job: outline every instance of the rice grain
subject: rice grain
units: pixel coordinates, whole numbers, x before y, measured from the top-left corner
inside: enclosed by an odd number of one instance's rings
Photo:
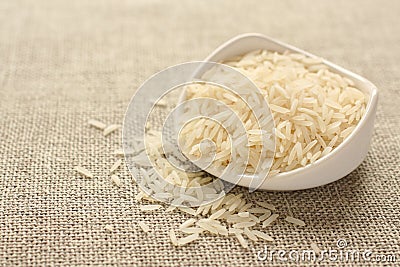
[[[98,129],[104,130],[106,128],[106,124],[105,124],[102,122],[94,119],[91,119],[88,121],[89,125],[90,125]]]
[[[262,227],[264,228],[272,224],[279,216],[279,214],[274,214],[272,215],[263,222]]]
[[[248,248],[248,245],[246,241],[242,235],[243,234],[237,233],[235,233],[236,238],[238,239],[243,248]]]
[[[181,246],[185,245],[198,239],[199,238],[199,234],[197,233],[193,234],[192,234],[183,238],[178,239],[177,242],[178,245]]]
[[[116,124],[114,124],[107,126],[103,131],[103,135],[106,136],[107,136],[113,132],[121,128],[121,126]]]
[[[197,220],[192,218],[190,219],[189,219],[183,223],[178,227],[181,229],[186,228],[192,226],[196,221]]]
[[[141,211],[154,211],[159,209],[163,206],[159,205],[141,205],[140,208]]]
[[[173,245],[178,246],[179,244],[175,233],[173,229],[171,229],[169,233],[169,236],[171,241]]]
[[[76,166],[75,169],[76,171],[82,175],[87,178],[91,178],[95,177],[93,175],[90,171],[85,168],[80,166]]]
[[[117,175],[111,175],[111,179],[113,183],[119,187],[121,187],[123,185],[120,179]]]
[[[305,222],[299,219],[289,216],[288,216],[284,219],[288,222],[299,226],[304,226],[306,225]]]
[[[118,159],[112,166],[110,169],[110,174],[111,174],[118,169],[121,164],[122,164],[122,160],[120,159]]]
[[[252,230],[252,233],[258,237],[267,241],[271,241],[271,243],[274,239],[270,236],[267,234],[257,230]]]
[[[141,221],[139,221],[138,224],[142,230],[146,233],[150,231],[150,227],[148,225]]]

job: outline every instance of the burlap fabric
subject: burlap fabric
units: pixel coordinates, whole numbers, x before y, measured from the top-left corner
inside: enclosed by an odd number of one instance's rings
[[[50,1],[0,1],[0,191],[0,262],[2,266],[25,265],[127,265],[154,266],[242,266],[268,264],[286,266],[284,261],[258,262],[256,252],[264,247],[264,243],[251,244],[250,249],[243,249],[233,237],[205,237],[186,247],[178,248],[171,246],[166,232],[172,227],[176,227],[188,216],[175,213],[165,214],[161,212],[142,214],[135,201],[136,190],[126,169],[120,171],[125,186],[120,189],[112,185],[108,176],[108,169],[116,159],[110,153],[121,146],[120,135],[116,134],[106,137],[86,124],[88,119],[97,118],[108,123],[121,123],[130,99],[136,88],[151,74],[168,66],[182,62],[202,59],[219,44],[238,33],[258,32],[272,36],[322,56],[368,78],[376,84],[381,93],[371,151],[360,167],[342,180],[323,187],[297,192],[258,193],[250,194],[241,189],[249,199],[266,200],[277,205],[279,211],[292,214],[306,221],[307,227],[297,228],[282,222],[268,230],[276,239],[268,248],[292,250],[308,249],[313,241],[322,248],[335,247],[338,239],[345,239],[350,249],[370,249],[376,254],[395,254],[399,263],[400,162],[399,79],[400,46],[399,23],[400,2],[396,1],[140,1]],[[75,165],[85,166],[94,172],[95,179],[83,179],[72,170]],[[136,224],[140,219],[152,227],[151,234],[144,234]],[[364,266],[379,263],[359,262],[350,264]],[[111,224],[115,229],[110,233],[103,228]],[[325,262],[332,265],[345,263]]]

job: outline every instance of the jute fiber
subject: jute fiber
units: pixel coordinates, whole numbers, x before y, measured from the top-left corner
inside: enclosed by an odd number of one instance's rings
[[[257,260],[257,252],[267,245],[269,249],[299,250],[309,249],[312,241],[322,249],[335,248],[338,239],[346,240],[348,249],[372,250],[374,254],[395,254],[399,262],[400,212],[400,127],[399,64],[400,60],[399,1],[158,1],[85,1],[79,0],[57,1],[0,1],[0,266],[82,265],[187,266],[239,266],[262,265],[286,266],[293,263],[276,260],[262,262]],[[323,187],[297,192],[257,192],[249,195],[247,189],[237,188],[249,199],[274,203],[282,214],[290,214],[305,221],[308,225],[300,229],[282,221],[267,230],[276,240],[271,243],[251,243],[248,250],[242,248],[234,237],[205,236],[185,247],[178,248],[171,245],[167,233],[189,217],[185,214],[156,212],[143,214],[134,200],[137,191],[126,168],[120,168],[119,173],[125,185],[120,189],[110,182],[108,171],[117,158],[111,153],[122,145],[120,132],[106,137],[86,124],[89,119],[96,118],[109,124],[122,122],[129,100],[138,87],[148,76],[166,67],[186,61],[202,59],[221,43],[238,34],[246,32],[263,33],[317,54],[366,77],[378,86],[380,97],[371,149],[365,161],[347,177]],[[93,179],[84,179],[72,169],[77,165],[85,166],[95,174]],[[137,221],[145,221],[152,229],[147,235],[139,229]],[[374,262],[348,262],[349,265],[376,266]],[[114,227],[112,232],[105,230],[106,224]],[[346,263],[326,262],[322,264],[341,265]],[[316,263],[300,262],[304,265]]]

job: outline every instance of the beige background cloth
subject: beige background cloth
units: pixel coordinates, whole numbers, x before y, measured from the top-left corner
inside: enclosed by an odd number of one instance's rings
[[[257,262],[256,252],[264,247],[264,243],[251,244],[249,251],[241,248],[235,238],[207,236],[184,248],[172,247],[166,232],[172,227],[176,227],[188,216],[179,214],[141,213],[134,201],[136,191],[129,173],[124,169],[120,172],[125,186],[119,190],[109,182],[108,171],[115,159],[110,153],[121,146],[118,133],[104,138],[100,132],[88,127],[87,119],[95,118],[111,123],[121,123],[128,103],[136,88],[151,74],[173,64],[202,59],[222,42],[240,33],[259,32],[289,43],[326,58],[371,80],[379,87],[380,98],[371,150],[359,168],[341,180],[323,187],[303,191],[248,194],[242,189],[248,199],[266,200],[277,205],[280,212],[289,213],[306,221],[307,227],[297,228],[282,222],[268,230],[277,240],[267,247],[273,249],[309,249],[311,241],[323,248],[335,248],[338,238],[345,239],[350,249],[370,249],[376,254],[395,254],[399,263],[400,211],[400,163],[399,78],[400,44],[399,23],[400,1],[214,1],[107,1],[57,0],[36,1],[2,0],[0,4],[0,175],[0,265],[88,265],[197,266],[242,266],[266,264],[286,266],[285,261]],[[95,179],[82,179],[72,168],[78,164],[94,171]],[[153,231],[145,235],[136,224],[139,219],[148,223]],[[105,231],[105,225],[113,225],[113,233]],[[362,262],[357,264],[362,266],[379,264]]]

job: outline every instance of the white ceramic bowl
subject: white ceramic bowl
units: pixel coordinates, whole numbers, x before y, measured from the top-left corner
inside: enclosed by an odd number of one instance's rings
[[[262,190],[277,190],[282,191],[306,189],[324,185],[335,181],[345,176],[358,167],[366,156],[369,148],[373,130],[373,126],[376,112],[378,96],[377,88],[368,80],[350,71],[336,65],[324,59],[323,63],[328,66],[332,71],[349,78],[355,82],[355,86],[370,96],[366,108],[366,112],[352,133],[336,148],[330,153],[316,161],[316,162],[294,170],[282,173],[266,179],[259,188]],[[220,46],[204,60],[206,61],[219,62],[237,55],[259,49],[263,49],[280,52],[289,51],[299,53],[314,58],[314,55],[292,46],[265,36],[260,34],[249,33],[237,36],[229,40]],[[251,178],[243,177],[237,184],[248,187],[250,184]]]

